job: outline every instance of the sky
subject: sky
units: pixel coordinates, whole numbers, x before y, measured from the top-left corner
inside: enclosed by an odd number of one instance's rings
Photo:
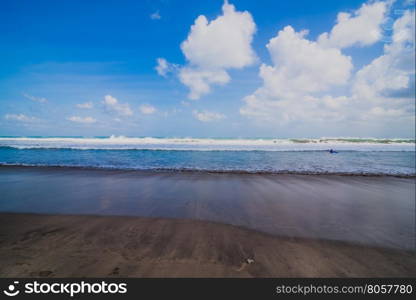
[[[355,0],[327,1],[222,0],[206,1],[167,0],[127,1],[96,1],[66,0],[58,1],[2,0],[0,4],[0,136],[111,136],[198,137],[254,137],[292,138],[345,137],[409,138],[415,137],[415,0],[361,1]]]

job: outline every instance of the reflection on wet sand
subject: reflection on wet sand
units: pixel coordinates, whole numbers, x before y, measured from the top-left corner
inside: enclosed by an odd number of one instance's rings
[[[132,215],[136,216],[186,218],[213,221],[241,226],[280,236],[313,238],[344,241],[376,246],[407,249],[415,249],[415,178],[349,176],[321,175],[298,175],[224,174],[189,172],[180,173],[166,172],[151,172],[57,168],[13,167],[1,166],[0,171],[0,211],[58,214]]]

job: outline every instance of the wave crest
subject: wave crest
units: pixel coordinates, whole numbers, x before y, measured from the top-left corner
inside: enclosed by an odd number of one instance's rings
[[[236,151],[307,151],[311,150],[316,151],[332,148],[340,150],[365,151],[415,151],[415,139],[385,139],[363,138],[343,138],[295,139],[225,139],[203,138],[168,138],[146,137],[135,137],[115,136],[113,135],[109,137],[96,137],[92,138],[70,137],[4,137],[0,138],[0,147],[7,147],[19,149],[49,149],[110,150],[123,150],[127,149],[136,150],[180,150],[227,151],[227,150]]]

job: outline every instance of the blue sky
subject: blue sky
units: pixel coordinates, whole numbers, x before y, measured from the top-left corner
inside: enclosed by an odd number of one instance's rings
[[[412,137],[414,133],[414,42],[410,37],[414,31],[414,1],[250,1],[246,0],[222,1],[9,1],[0,2],[0,135],[101,136],[106,135],[200,137],[309,137],[335,136]],[[158,59],[166,63],[157,72]]]

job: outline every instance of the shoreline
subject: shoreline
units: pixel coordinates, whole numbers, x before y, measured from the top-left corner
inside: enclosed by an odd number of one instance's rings
[[[287,175],[215,173],[177,172],[142,172],[136,171],[59,168],[0,167],[0,212],[72,215],[108,215],[191,219],[236,225],[279,236],[306,238],[341,241],[371,246],[401,249],[415,249],[415,182],[414,178],[319,175]]]
[[[215,170],[201,169],[179,168],[153,168],[149,169],[127,168],[106,167],[86,166],[56,165],[43,165],[21,164],[8,164],[0,163],[0,169],[15,168],[17,169],[22,168],[22,169],[29,168],[65,170],[65,169],[74,170],[108,171],[121,172],[153,173],[182,173],[213,174],[225,174],[248,175],[289,175],[312,176],[324,176],[369,177],[386,177],[405,178],[416,179],[416,174],[400,174],[378,173],[368,173],[336,172],[312,172],[288,171],[284,170],[280,171],[261,171],[239,170]]]
[[[182,219],[104,216],[14,214],[0,213],[0,277],[209,277],[416,277],[416,255],[414,251],[386,249],[333,241],[299,238],[279,237],[249,229],[214,222]]]

